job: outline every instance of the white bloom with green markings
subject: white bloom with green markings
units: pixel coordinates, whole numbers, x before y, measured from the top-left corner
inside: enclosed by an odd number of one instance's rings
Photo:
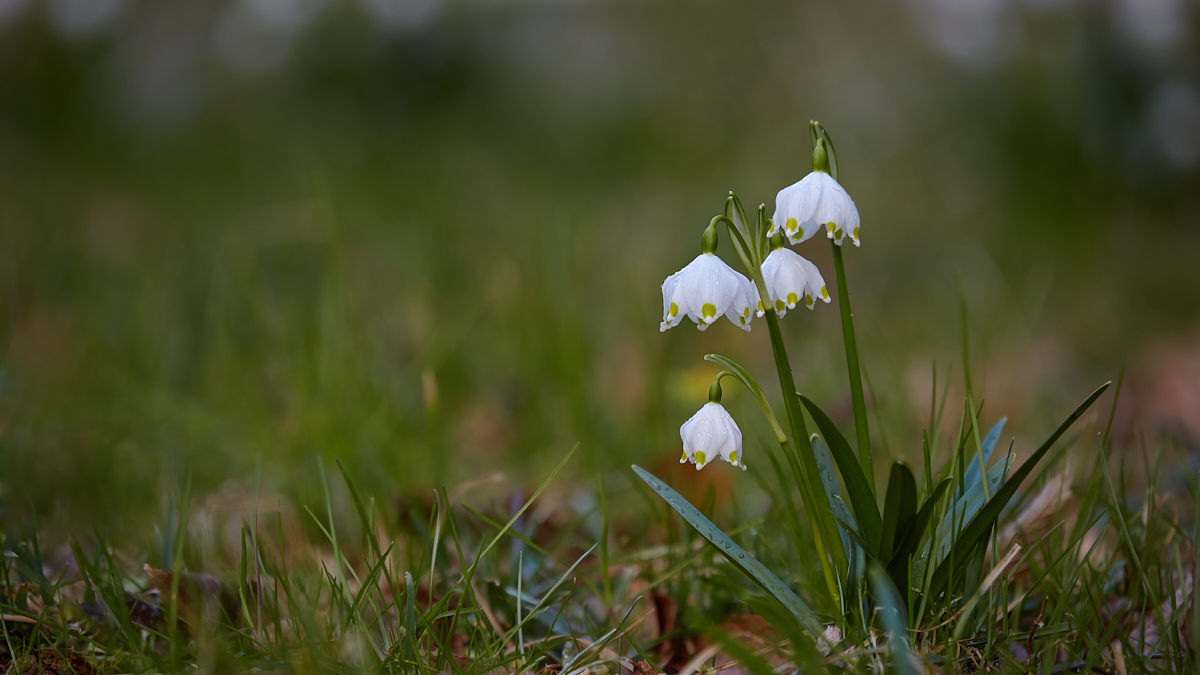
[[[710,401],[680,427],[680,435],[683,442],[683,454],[679,463],[693,463],[698,471],[718,456],[736,467],[746,469],[742,452],[742,434],[733,418],[720,403]]]
[[[751,308],[757,297],[752,284],[745,276],[737,272],[713,253],[706,252],[701,254],[680,271],[668,277],[662,285],[663,303],[663,318],[659,331],[664,331],[677,325],[685,315],[696,323],[699,330],[704,331],[722,315],[744,330],[749,331],[753,316]]]
[[[813,236],[821,229],[825,229],[828,237],[840,246],[845,236],[849,235],[855,246],[859,246],[860,219],[856,206],[846,190],[827,172],[816,169],[798,182],[783,189],[777,194],[773,223],[769,237],[782,229],[791,244],[797,244]]]
[[[788,310],[793,309],[802,301],[810,310],[814,308],[816,299],[829,303],[830,297],[824,280],[817,267],[811,262],[790,249],[781,246],[771,252],[761,266],[764,282],[777,316],[782,318]],[[757,316],[762,317],[766,311],[761,300],[757,304]]]

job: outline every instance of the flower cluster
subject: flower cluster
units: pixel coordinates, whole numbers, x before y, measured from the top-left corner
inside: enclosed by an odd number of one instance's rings
[[[824,280],[816,265],[784,245],[802,243],[824,228],[831,242],[840,247],[846,235],[859,247],[860,223],[858,210],[846,190],[830,175],[830,163],[823,137],[814,144],[813,171],[801,180],[778,191],[773,219],[767,220],[761,206],[758,228],[750,226],[732,194],[724,216],[715,217],[703,234],[700,255],[662,283],[663,315],[660,332],[676,326],[686,316],[703,332],[723,315],[744,331],[750,331],[752,319],[773,311],[780,319],[802,302],[811,311],[818,298],[827,304],[832,300]],[[720,387],[715,381],[709,402],[679,428],[684,447],[682,463],[692,462],[698,470],[717,456],[745,469],[739,427],[720,402]],[[716,255],[718,221],[724,222],[737,252],[751,276],[737,272]]]

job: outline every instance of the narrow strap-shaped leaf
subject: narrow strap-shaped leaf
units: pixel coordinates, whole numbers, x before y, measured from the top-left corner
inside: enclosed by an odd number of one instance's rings
[[[863,575],[868,555],[864,546],[865,542],[857,531],[854,519],[849,508],[843,500],[840,494],[834,494],[830,499],[833,515],[839,526],[839,533],[842,539],[847,560],[847,577],[853,581],[859,580]]]
[[[817,434],[813,434],[810,439],[817,467],[828,501],[834,508],[835,515],[845,521],[853,528],[857,528],[856,522],[842,499],[833,464],[827,446]],[[847,558],[851,557],[850,541],[846,534],[839,527],[839,532]],[[839,512],[839,505],[843,512]]]
[[[896,547],[889,564],[896,563],[903,564],[906,568],[908,558],[915,553],[929,524],[936,509],[938,501],[951,484],[953,479],[946,478],[935,488],[933,492],[926,500],[914,518],[913,523],[901,541]]]
[[[981,443],[984,466],[988,463],[1008,418],[1001,418],[989,431]],[[979,467],[979,458],[976,454],[972,459],[970,464],[965,472],[963,488],[959,492],[960,498],[968,489],[981,483],[981,475]]]
[[[702,536],[737,567],[776,599],[816,638],[822,636],[823,628],[811,608],[766,567],[727,536],[676,491],[662,481],[640,467],[633,464],[632,468],[643,481],[654,490]]]
[[[940,500],[953,481],[948,478],[942,481],[925,501],[921,508],[914,517],[910,526],[907,531],[897,544],[891,560],[887,561],[887,571],[897,588],[909,588],[909,560],[916,551],[929,524]]]
[[[404,650],[406,662],[412,663],[415,659],[416,651],[416,629],[417,625],[415,605],[416,597],[418,592],[411,573],[406,571],[404,575],[405,579],[405,606],[404,625],[406,634]]]
[[[970,521],[985,505],[985,496],[982,481],[966,493],[943,518],[937,529],[938,547],[935,560],[938,564],[943,560],[952,544]],[[1004,462],[993,466],[988,472],[988,486],[993,493],[1001,487],[1012,461],[1011,454]]]
[[[901,461],[897,460],[893,463],[885,496],[880,545],[880,559],[889,561],[894,553],[896,541],[903,537],[911,525],[917,509],[917,496],[915,478],[911,470]]]
[[[846,485],[851,504],[858,521],[859,531],[868,545],[870,553],[878,555],[882,524],[877,505],[872,491],[853,451],[844,437],[827,415],[814,403],[804,395],[800,395],[800,400],[809,411],[826,441]]]
[[[880,618],[888,637],[888,648],[892,667],[902,675],[918,675],[917,659],[912,654],[908,640],[907,614],[903,598],[889,577],[879,565],[873,563],[868,570],[868,575]]]
[[[1020,485],[1055,443],[1087,410],[1104,392],[1112,383],[1107,381],[1091,394],[1017,470],[992,497],[984,507],[964,529],[954,546],[954,559],[964,560],[977,543],[984,538]],[[956,571],[950,568],[949,562],[945,561],[935,569],[929,589],[931,597],[936,597],[945,591],[951,580],[951,574]]]

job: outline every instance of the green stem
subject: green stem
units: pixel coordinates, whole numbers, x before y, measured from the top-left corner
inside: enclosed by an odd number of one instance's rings
[[[838,301],[842,324],[858,445],[860,465],[871,489],[873,496],[876,491],[862,382],[850,304],[841,247],[831,240],[836,277]]]
[[[823,487],[819,492],[814,486],[814,480],[819,488],[819,473],[804,419],[792,372],[777,317],[773,309],[767,309],[765,314],[793,441],[790,453],[786,444],[781,444],[792,467],[812,527],[818,555],[830,594],[835,604],[840,607],[841,603],[839,590],[826,555],[826,550],[833,556],[839,570],[845,569],[844,553],[840,547],[840,539],[833,527],[830,505],[817,500],[817,494],[824,495]]]

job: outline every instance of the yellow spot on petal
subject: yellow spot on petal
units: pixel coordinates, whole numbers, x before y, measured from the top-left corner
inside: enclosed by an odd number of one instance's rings
[[[853,239],[857,240],[859,237],[859,229],[861,228],[856,227],[853,231],[851,235]]]
[[[782,300],[776,300],[775,304],[776,312],[780,312],[784,310],[786,306]]]
[[[706,462],[706,457],[704,451],[695,452],[696,463],[698,467],[702,467]]]
[[[797,228],[798,224],[795,218],[788,218],[786,222],[786,229],[790,232],[795,232]]]
[[[680,461],[680,463],[685,463],[687,462],[687,458],[686,449],[682,454]]]
[[[841,240],[844,236],[843,232],[841,228],[839,228],[834,231],[834,235],[836,239]]]
[[[760,312],[764,312],[765,310],[764,306],[761,300],[759,300],[757,306],[757,311]]]
[[[748,318],[750,315],[750,310],[749,306],[748,306],[744,308],[742,315],[744,318]]]
[[[669,317],[674,318],[678,313],[678,306],[675,302],[671,302],[669,308]]]
[[[814,307],[814,301],[811,295],[807,294],[805,296],[805,303],[808,308],[811,309]]]
[[[827,223],[827,228],[830,234],[833,234],[835,230],[836,226],[836,224],[832,222],[828,222],[830,223]]]
[[[820,292],[821,292],[821,297],[824,299],[828,300],[830,296],[829,295],[827,289],[827,287],[823,285]]]
[[[710,303],[706,303],[702,305],[702,316],[706,318],[711,318],[715,317],[716,313],[716,308],[714,304]]]
[[[793,292],[789,292],[787,296],[787,306],[793,306],[797,303],[799,299],[797,294]]]
[[[737,453],[738,452],[735,451],[731,452],[730,460],[731,464],[735,465],[736,466],[738,462],[738,458]]]
[[[805,232],[803,228],[801,228],[796,235],[797,240],[798,239],[802,239],[804,237],[805,233]]]

